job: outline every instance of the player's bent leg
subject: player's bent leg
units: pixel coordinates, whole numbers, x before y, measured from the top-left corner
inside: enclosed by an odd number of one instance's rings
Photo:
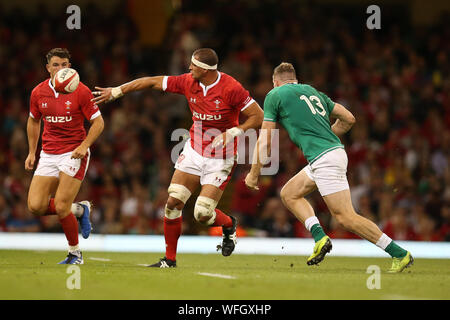
[[[60,174],[59,184],[55,196],[55,208],[58,216],[61,219],[65,217],[71,213],[72,204],[75,198],[78,193],[81,186],[81,180],[72,177],[62,172]]]
[[[375,223],[357,214],[353,208],[350,197],[350,192],[348,189],[339,192],[324,196],[324,200],[331,212],[336,218],[338,222],[348,230],[373,243],[392,256],[393,260],[391,269],[388,271],[393,273],[400,272],[413,264],[413,259],[410,253],[396,244],[394,241],[381,231]]]
[[[280,192],[280,196],[283,203],[296,217],[300,221],[303,223],[310,217],[315,216],[314,211],[312,207],[309,203],[304,197],[317,189],[315,182],[309,178],[304,169],[303,169],[286,183]]]
[[[46,215],[49,207],[49,201],[51,196],[55,194],[57,187],[58,187],[59,179],[55,177],[39,176],[34,175],[32,179],[29,190],[27,202],[28,208],[31,213],[39,216]]]
[[[382,232],[375,223],[366,218],[361,216],[355,212],[351,201],[350,190],[346,189],[338,192],[323,196],[325,202],[331,213],[336,219],[338,223],[351,232],[375,244],[381,236]]]
[[[223,194],[223,190],[214,185],[206,184],[203,186],[194,208],[194,215],[197,221],[206,225],[213,226],[222,226],[222,243],[216,248],[221,251],[223,256],[230,256],[234,250],[237,242],[236,238],[237,220],[234,216],[227,215],[220,210],[216,208],[218,202]]]
[[[304,197],[317,189],[317,185],[310,177],[307,172],[310,168],[306,167],[287,182],[280,192],[280,196],[284,205],[296,216],[296,218],[304,224],[306,229],[311,232],[315,242],[313,253],[308,257],[307,262],[308,265],[317,265],[324,259],[326,254],[330,252],[332,248],[331,240],[325,233],[322,228],[319,221],[315,215],[313,208]]]

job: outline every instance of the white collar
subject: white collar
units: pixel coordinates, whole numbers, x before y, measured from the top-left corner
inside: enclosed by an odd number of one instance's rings
[[[57,97],[58,99],[59,94],[54,88],[51,82],[51,79],[49,79],[49,83],[48,81],[50,87],[54,93],[56,99]]]
[[[200,86],[202,87],[204,96],[206,96],[208,90],[215,86],[220,80],[221,78],[221,73],[218,71],[217,70],[218,76],[215,82],[208,86],[206,86],[199,81]]]

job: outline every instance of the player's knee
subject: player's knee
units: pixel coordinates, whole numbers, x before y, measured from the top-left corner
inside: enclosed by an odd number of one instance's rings
[[[214,200],[210,198],[202,196],[199,196],[195,204],[194,211],[194,218],[199,222],[205,225],[210,225],[214,223],[216,216],[216,214],[215,209],[217,205],[217,201]]]
[[[281,189],[280,194],[280,196],[281,200],[285,203],[290,201],[291,199],[291,194],[288,186],[286,185]]]
[[[40,203],[31,201],[32,200],[28,200],[27,207],[28,205],[28,210],[34,215],[40,216],[45,214],[48,208]]]
[[[173,208],[172,209],[170,208],[166,205],[165,208],[165,217],[171,220],[181,217],[182,213],[181,209]]]
[[[293,201],[300,198],[293,192],[293,191],[291,187],[289,185],[285,185],[281,190],[280,193],[280,197],[283,203],[286,204],[290,203]]]
[[[184,208],[184,203],[178,199],[174,198],[173,198],[169,196],[166,203],[166,208],[170,209],[171,210],[180,210]]]
[[[55,199],[54,203],[55,205],[55,210],[57,214],[58,215],[65,214],[68,212],[70,212],[72,203],[64,200],[61,200]]]
[[[168,191],[169,197],[167,201],[167,207],[170,209],[182,209],[187,201],[190,197],[191,193],[189,189],[183,185],[179,184],[170,184]]]
[[[353,228],[353,224],[354,220],[352,217],[352,215],[344,213],[339,212],[335,212],[334,215],[336,219],[336,221],[346,229],[348,230],[352,230]]]

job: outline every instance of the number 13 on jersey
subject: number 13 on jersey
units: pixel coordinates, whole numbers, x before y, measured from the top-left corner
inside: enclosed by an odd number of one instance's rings
[[[313,95],[308,98],[306,95],[301,95],[299,98],[304,101],[306,102],[312,113],[313,114],[315,115],[317,113],[322,116],[324,116],[326,115],[326,111],[322,104],[320,100],[317,96]],[[313,101],[315,103],[315,107],[313,104]]]

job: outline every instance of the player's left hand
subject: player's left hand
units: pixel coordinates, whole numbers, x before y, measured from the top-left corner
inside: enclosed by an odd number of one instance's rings
[[[232,141],[234,137],[230,134],[226,132],[225,132],[221,134],[217,136],[216,136],[212,143],[212,146],[214,149],[218,147],[222,148],[227,145],[230,141]]]
[[[258,184],[258,180],[259,176],[257,176],[253,175],[250,171],[250,173],[248,173],[245,179],[245,183],[248,188],[254,190],[259,190]]]
[[[87,149],[89,149],[82,144],[76,148],[72,153],[71,158],[76,159],[81,159],[85,157],[87,153]]]

